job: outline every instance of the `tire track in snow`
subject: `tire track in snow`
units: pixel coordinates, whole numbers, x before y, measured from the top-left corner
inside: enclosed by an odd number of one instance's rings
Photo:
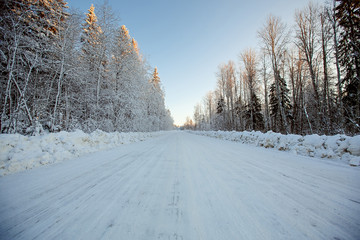
[[[79,159],[0,178],[0,211],[0,239],[160,239],[164,240],[187,239],[359,239],[360,207],[360,191],[357,184],[360,180],[360,172],[358,168],[350,168],[287,153],[273,151],[221,140],[179,132],[171,132],[160,137],[85,156]]]

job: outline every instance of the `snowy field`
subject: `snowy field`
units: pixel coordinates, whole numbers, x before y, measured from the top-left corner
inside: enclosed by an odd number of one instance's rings
[[[0,134],[0,176],[2,176],[44,165],[59,162],[66,160],[75,158],[88,153],[114,148],[120,145],[125,144],[142,141],[150,137],[161,135],[163,132],[139,133],[121,133],[117,132],[111,133],[107,133],[99,130],[89,134],[83,132],[79,130],[74,132],[63,132],[46,134],[41,136],[25,136],[18,134]]]
[[[250,144],[261,147],[277,149],[281,151],[285,151],[305,156],[330,159],[335,161],[339,160],[353,166],[359,166],[360,160],[360,135],[352,137],[344,135],[327,136],[311,135],[304,136],[291,134],[285,135],[270,131],[266,133],[256,132],[255,131],[249,132],[246,131],[242,132],[211,131],[190,131],[191,133],[227,140]]]
[[[173,131],[161,134],[157,137],[126,145],[120,145],[114,149],[95,152],[75,159],[16,173],[0,178],[0,239],[130,239],[195,240],[264,239],[285,240],[291,239],[360,240],[360,168],[350,166],[344,162],[303,156],[287,152],[182,132]]]

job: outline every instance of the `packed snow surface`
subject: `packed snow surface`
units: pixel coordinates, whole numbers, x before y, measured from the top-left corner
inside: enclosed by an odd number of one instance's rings
[[[277,150],[181,132],[169,132],[148,140],[120,146],[114,149],[88,154],[76,159],[17,173],[0,178],[0,239],[162,239],[224,240],[235,239],[293,239],[356,240],[360,239],[360,167],[351,167],[343,162],[304,156]]]
[[[251,131],[253,132],[243,131],[245,132],[213,131],[191,131],[191,133],[217,138],[249,144],[267,148],[273,148],[282,151],[287,151],[306,156],[321,158],[326,158],[336,160],[340,160],[354,166],[359,166],[360,158],[360,135],[352,137],[341,135],[330,136],[308,135],[304,136],[291,134],[285,135],[270,131],[266,133]]]
[[[150,137],[161,135],[163,132],[139,133],[108,133],[98,130],[90,134],[78,130],[74,132],[63,132],[47,134],[39,136],[25,136],[18,134],[0,134],[0,176],[2,176],[47,164],[50,164],[78,157],[85,154],[116,147],[120,145],[144,140]],[[218,138],[250,144],[267,148],[274,148],[283,151],[288,151],[307,156],[340,160],[354,166],[359,166],[360,162],[360,135],[353,137],[349,137],[344,135],[328,136],[310,135],[306,136],[294,135],[284,135],[272,132],[265,133],[257,132],[235,132],[213,131],[193,131],[193,133]]]
[[[155,136],[161,134],[161,132],[143,133],[122,133],[116,132],[112,133],[108,133],[98,130],[90,134],[87,134],[79,130],[72,132],[66,132],[52,133],[39,136],[25,136],[18,134],[0,134],[0,176],[1,176],[47,164],[49,164],[81,156],[81,155],[111,148],[124,144],[145,140],[149,137]]]

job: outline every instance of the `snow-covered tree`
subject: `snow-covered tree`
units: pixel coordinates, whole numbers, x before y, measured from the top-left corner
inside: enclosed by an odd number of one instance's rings
[[[116,18],[111,11],[110,7],[105,4],[99,7],[99,19],[92,4],[82,24],[80,15],[71,11],[67,11],[66,3],[61,0],[33,1],[29,0],[12,0],[1,3],[2,10],[0,14],[0,56],[1,60],[0,71],[0,82],[1,132],[9,132],[35,133],[37,129],[44,129],[50,131],[57,131],[61,129],[70,130],[78,128],[88,132],[98,129],[106,131],[151,131],[172,128],[172,119],[170,113],[165,107],[164,94],[159,84],[157,91],[150,81],[149,68],[142,58],[136,41],[130,37],[127,30],[124,26],[115,33]],[[148,100],[153,97],[157,108],[152,117],[154,121],[150,122],[147,110]]]
[[[214,96],[214,112],[210,125],[212,129],[234,130],[261,130],[263,122],[260,108],[264,110],[265,129],[285,133],[308,134],[335,134],[339,133],[356,134],[360,132],[360,60],[360,37],[360,6],[359,1],[334,0],[324,6],[311,3],[301,10],[295,11],[295,33],[292,38],[285,24],[278,18],[270,15],[262,28],[257,33],[262,43],[261,74],[262,86],[257,84],[258,60],[249,56],[245,51],[240,56],[240,70],[235,81],[230,81],[229,64],[220,64],[217,74],[217,86]],[[197,106],[195,109],[197,122],[201,120],[200,115],[207,117],[206,111],[200,111]],[[260,126],[256,126],[255,122],[261,122]],[[261,86],[263,91],[257,91]],[[234,122],[233,113],[236,117]],[[207,109],[206,105],[202,108]]]
[[[60,0],[55,1],[27,1],[7,1],[3,4],[0,19],[2,27],[0,31],[2,36],[1,47],[2,66],[1,71],[1,80],[2,84],[1,95],[2,117],[1,115],[2,131],[11,132],[23,132],[27,129],[31,130],[35,125],[35,119],[39,119],[41,123],[49,121],[53,115],[55,98],[54,89],[54,79],[58,79],[61,62],[61,56],[59,53],[61,38],[60,32],[64,32],[64,23],[69,15],[65,11],[66,3]],[[44,90],[47,91],[45,95]]]
[[[115,39],[115,43],[112,52],[111,67],[111,71],[113,75],[115,87],[115,97],[114,101],[115,117],[115,128],[121,131],[132,131],[135,126],[135,122],[141,115],[139,117],[139,112],[141,108],[140,96],[140,92],[143,88],[143,84],[139,71],[138,61],[135,57],[136,53],[131,43],[131,38],[125,24],[116,32]]]
[[[91,5],[86,16],[85,22],[83,24],[83,32],[81,37],[82,47],[82,51],[81,60],[83,71],[82,70],[83,75],[81,84],[83,89],[82,93],[79,97],[79,101],[82,101],[83,107],[83,112],[82,114],[83,118],[82,122],[86,131],[93,131],[98,127],[98,123],[101,122],[101,118],[100,95],[101,87],[104,77],[105,70],[107,62],[104,50],[107,44],[104,41],[103,32],[98,23],[97,17],[95,13],[95,9],[93,5]]]

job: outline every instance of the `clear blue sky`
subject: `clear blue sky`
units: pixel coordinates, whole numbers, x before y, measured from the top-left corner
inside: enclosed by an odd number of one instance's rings
[[[187,115],[192,117],[195,104],[201,102],[206,93],[215,89],[216,83],[215,73],[219,64],[232,60],[237,63],[239,53],[246,48],[251,47],[256,48],[259,44],[257,37],[257,31],[262,27],[270,13],[281,18],[289,27],[293,26],[295,9],[301,9],[307,5],[308,0],[252,0],[248,1],[240,0],[183,0],[179,1],[169,0],[108,0],[108,3],[121,20],[119,24],[127,26],[131,36],[135,38],[143,55],[153,67],[157,66],[161,80],[166,92],[166,105],[170,109],[176,124],[184,124]],[[76,8],[85,13],[91,4],[102,4],[103,0],[68,0],[68,6]],[[318,0],[312,2],[324,2]]]

